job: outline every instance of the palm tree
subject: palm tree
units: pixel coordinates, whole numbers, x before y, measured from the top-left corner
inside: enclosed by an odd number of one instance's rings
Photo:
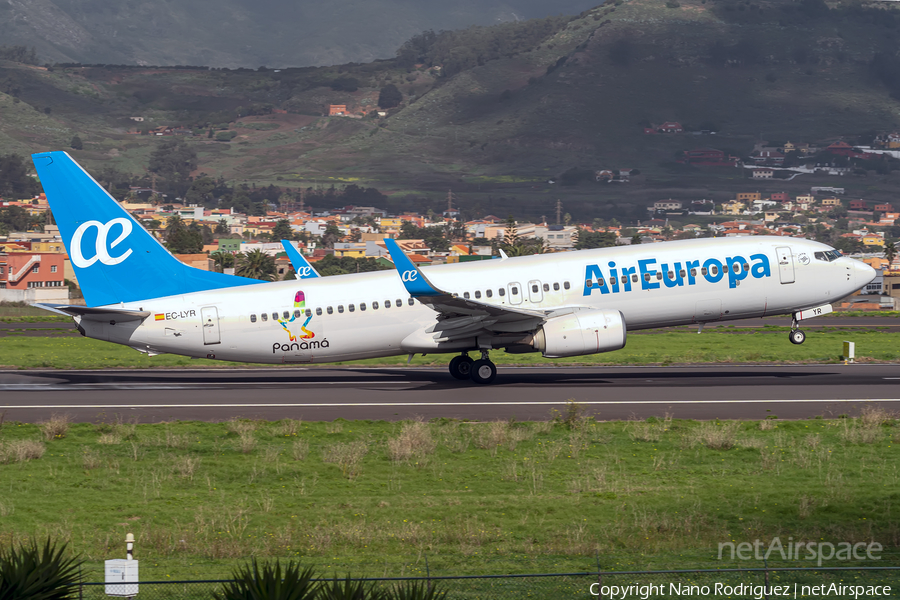
[[[897,249],[894,242],[887,242],[884,247],[884,256],[888,263],[888,268],[892,264],[897,254]]]
[[[256,249],[238,255],[236,263],[236,275],[244,277],[266,281],[273,281],[276,274],[276,269],[274,258],[265,253],[261,249]]]
[[[225,268],[235,267],[235,256],[231,253],[218,250],[211,253],[210,256],[215,262],[217,272],[224,272]]]

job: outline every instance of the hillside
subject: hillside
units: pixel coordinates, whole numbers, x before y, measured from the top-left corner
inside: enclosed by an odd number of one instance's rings
[[[852,142],[867,132],[900,129],[900,60],[900,7],[879,3],[832,3],[831,10],[821,1],[630,0],[592,9],[572,19],[519,23],[422,39],[397,60],[314,69],[250,70],[83,68],[42,68],[6,62],[0,78],[0,135],[5,152],[66,148],[75,132],[84,140],[84,149],[73,154],[92,168],[112,167],[135,174],[145,173],[149,154],[161,139],[124,133],[130,129],[172,125],[196,127],[199,134],[186,140],[199,156],[199,172],[260,185],[325,186],[343,182],[371,185],[400,198],[410,194],[429,197],[436,208],[451,187],[463,206],[479,212],[523,211],[534,217],[548,212],[559,197],[573,215],[600,216],[662,197],[727,199],[734,191],[760,186],[732,167],[697,168],[674,163],[681,151],[709,145],[744,157],[761,141],[826,143],[844,137]],[[322,117],[328,104],[346,104],[351,112],[374,109],[382,86],[396,84],[404,101],[385,118]],[[900,187],[900,171],[889,175],[841,178],[849,193],[876,199],[894,199]],[[590,181],[594,169],[639,169],[630,184],[602,185]],[[797,193],[814,185],[834,185],[834,178],[818,175],[763,183]],[[677,120],[688,130],[716,130],[716,135],[644,134],[644,126]],[[209,124],[235,132],[227,144],[205,135]],[[547,184],[566,172],[576,175],[574,185]]]
[[[48,0],[37,2],[26,0],[10,0],[0,3],[0,37],[4,44],[34,46],[43,62],[67,62],[152,65],[204,65],[218,67],[275,67],[340,64],[393,57],[397,46],[425,29],[454,29],[561,14],[574,14],[592,6],[591,0],[562,0],[549,7],[539,0],[461,0],[449,4],[430,0],[411,3],[401,0],[333,0],[327,4],[305,3],[288,0],[180,0]]]

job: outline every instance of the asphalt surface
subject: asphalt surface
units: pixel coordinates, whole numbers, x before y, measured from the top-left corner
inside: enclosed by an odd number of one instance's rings
[[[584,410],[602,420],[643,418],[668,413],[677,418],[708,419],[761,419],[771,415],[788,419],[858,413],[867,403],[883,405],[890,410],[900,410],[900,365],[854,365],[753,366],[500,368],[494,384],[487,386],[453,380],[444,368],[335,368],[184,370],[12,371],[0,371],[0,412],[7,421],[36,422],[56,413],[67,414],[75,421],[93,421],[117,417],[144,422],[183,420],[217,421],[237,417],[274,420],[288,417],[308,420],[359,419],[452,418],[476,420],[508,419],[531,420],[549,418],[552,409],[563,410],[569,399],[583,405]]]

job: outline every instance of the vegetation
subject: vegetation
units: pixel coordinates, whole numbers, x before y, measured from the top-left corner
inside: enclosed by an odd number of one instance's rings
[[[8,474],[0,504],[0,545],[8,548],[13,538],[50,533],[86,557],[86,580],[98,580],[102,560],[118,553],[123,530],[134,532],[144,580],[223,577],[245,556],[294,560],[326,572],[351,572],[358,577],[425,573],[421,554],[427,554],[433,572],[449,574],[584,570],[595,564],[599,552],[605,565],[620,563],[639,568],[713,563],[718,542],[766,539],[789,532],[796,539],[879,542],[886,548],[878,567],[895,563],[900,534],[890,499],[899,484],[895,467],[900,440],[897,416],[871,406],[855,417],[781,421],[775,415],[765,421],[685,421],[672,414],[642,421],[600,422],[574,402],[542,422],[495,421],[475,424],[453,420],[389,422],[307,422],[295,417],[272,423],[235,418],[223,423],[177,422],[138,425],[102,413],[95,424],[69,424],[64,434],[48,438],[37,425],[6,421],[0,433],[3,450],[28,442],[46,447],[41,456],[12,456],[2,468]]]
[[[244,277],[266,281],[273,281],[277,273],[274,258],[259,249],[255,249],[247,252],[238,254],[236,260],[236,269],[235,274]]]
[[[63,600],[77,597],[75,586],[81,581],[81,560],[67,556],[66,544],[57,545],[49,538],[40,546],[34,537],[30,542],[16,543],[8,537],[0,547],[0,597],[4,600]],[[23,460],[39,459],[40,456],[19,457]]]
[[[774,327],[752,330],[725,327],[705,331],[699,337],[694,329],[629,334],[627,346],[616,352],[560,359],[544,359],[539,353],[523,354],[510,354],[497,350],[490,354],[496,364],[561,366],[568,365],[629,365],[725,363],[836,363],[841,361],[842,344],[847,338],[856,343],[857,362],[897,362],[900,345],[900,333],[891,332],[887,328],[867,331],[839,329],[807,330],[807,341],[801,346],[790,345],[787,336],[788,328]],[[83,337],[23,337],[22,332],[10,331],[6,337],[0,337],[0,366],[8,368],[71,368],[80,369],[130,367],[140,368],[181,366],[230,368],[234,363],[169,355],[150,357],[123,346]],[[415,366],[437,366],[443,368],[450,355],[430,354],[413,358],[411,364]],[[399,367],[408,364],[406,355],[345,363],[363,365],[393,365]],[[27,317],[41,321],[54,320],[46,317]]]

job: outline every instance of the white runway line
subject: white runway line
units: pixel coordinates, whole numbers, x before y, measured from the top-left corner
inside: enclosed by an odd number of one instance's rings
[[[387,403],[238,403],[216,404],[89,404],[51,405],[47,404],[31,405],[0,405],[0,409],[113,409],[120,409],[235,408],[315,408],[344,407],[461,407],[484,406],[565,406],[569,401],[542,401],[520,402],[409,402]],[[900,403],[900,398],[859,398],[855,399],[766,399],[673,401],[659,400],[629,401],[592,401],[576,402],[581,405],[680,405],[785,403],[842,403],[883,402]]]

